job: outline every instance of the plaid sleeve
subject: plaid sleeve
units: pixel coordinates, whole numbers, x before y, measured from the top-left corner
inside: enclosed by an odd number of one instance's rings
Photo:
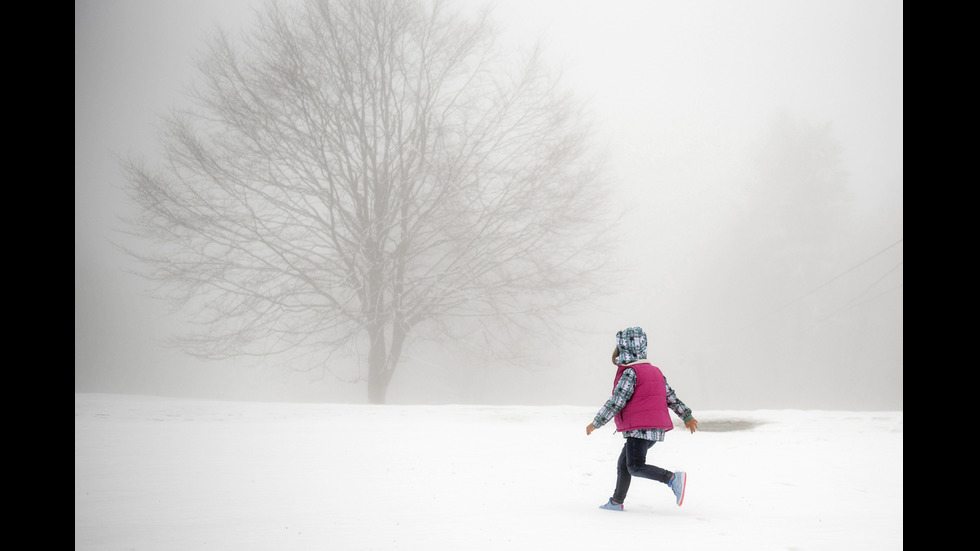
[[[667,382],[665,377],[665,382],[667,393],[666,397],[668,406],[676,415],[686,422],[693,417],[692,410],[685,405],[682,401],[677,398],[674,391]]]
[[[634,391],[636,380],[636,374],[632,368],[625,369],[614,390],[612,395],[600,409],[596,415],[592,424],[598,428],[609,422],[615,415],[621,411],[631,397]]]

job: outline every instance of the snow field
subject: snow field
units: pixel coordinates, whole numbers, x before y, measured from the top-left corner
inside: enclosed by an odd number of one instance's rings
[[[645,538],[660,548],[746,550],[891,550],[903,548],[903,412],[767,411],[694,411],[703,429],[692,436],[681,425],[650,450],[647,462],[690,473],[685,503],[678,508],[667,486],[635,477],[623,513],[598,510],[612,492],[622,438],[608,425],[586,437],[585,428],[598,408],[583,407],[358,405],[234,402],[75,393],[75,550],[128,550],[473,549],[603,549],[615,542]]]

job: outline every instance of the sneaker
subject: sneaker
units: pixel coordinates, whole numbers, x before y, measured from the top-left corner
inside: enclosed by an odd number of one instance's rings
[[[675,496],[677,505],[681,506],[683,502],[686,486],[686,472],[675,472],[669,483],[669,485]]]
[[[611,498],[610,498],[607,503],[603,504],[598,508],[617,511],[623,511],[624,509],[623,504],[618,504],[613,502]]]

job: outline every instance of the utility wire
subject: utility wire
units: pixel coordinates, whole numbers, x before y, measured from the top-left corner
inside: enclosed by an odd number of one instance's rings
[[[867,263],[903,242],[904,238],[900,239],[855,265],[837,275],[806,293],[787,303],[775,310],[762,316],[748,326],[754,327],[766,319],[776,315],[784,310],[814,294],[818,291],[857,269]]]

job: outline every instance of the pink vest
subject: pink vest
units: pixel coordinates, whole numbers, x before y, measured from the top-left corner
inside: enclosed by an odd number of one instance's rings
[[[659,428],[670,430],[674,427],[668,411],[666,399],[666,386],[663,374],[657,367],[644,361],[629,364],[619,365],[614,382],[614,389],[625,369],[632,368],[636,373],[636,383],[632,397],[615,417],[617,431],[621,432],[634,429],[646,429]]]

